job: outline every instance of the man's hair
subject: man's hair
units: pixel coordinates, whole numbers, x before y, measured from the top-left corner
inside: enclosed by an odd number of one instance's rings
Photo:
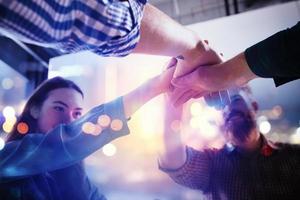
[[[9,135],[6,141],[18,140],[25,136],[19,132],[17,128],[18,124],[22,122],[26,124],[28,127],[28,132],[33,133],[37,132],[38,128],[37,119],[33,118],[31,114],[31,110],[34,106],[35,107],[40,109],[46,99],[47,99],[50,92],[56,89],[64,88],[68,88],[73,89],[78,92],[84,97],[84,95],[81,89],[73,82],[69,80],[65,79],[61,77],[55,77],[51,79],[49,79],[44,82],[36,89],[28,100],[23,110]]]

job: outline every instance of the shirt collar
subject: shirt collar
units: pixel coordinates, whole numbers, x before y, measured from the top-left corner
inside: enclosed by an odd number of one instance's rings
[[[272,155],[274,151],[275,150],[279,149],[279,146],[278,146],[274,143],[273,142],[266,139],[264,135],[260,133],[261,147],[259,151],[256,152],[258,152],[262,155],[266,157]],[[239,153],[237,149],[237,147],[230,143],[226,143],[225,148],[227,153],[230,154],[235,153]]]

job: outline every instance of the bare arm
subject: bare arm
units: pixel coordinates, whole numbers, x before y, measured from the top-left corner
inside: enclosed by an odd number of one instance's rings
[[[186,156],[185,148],[181,138],[181,131],[180,124],[182,113],[182,106],[175,108],[172,104],[170,100],[168,95],[166,95],[165,110],[165,124],[163,136],[163,151],[160,156],[159,159],[160,165],[162,168],[173,169],[177,169],[182,166],[186,161],[187,157]]]
[[[196,47],[197,43],[200,39],[194,32],[186,28],[172,19],[168,16],[150,4],[147,4],[144,9],[144,13],[141,24],[141,33],[140,40],[137,46],[134,50],[134,52],[139,53],[144,53],[157,55],[162,54],[168,56],[176,56],[180,54],[185,51],[193,49]]]
[[[127,94],[123,96],[124,111],[127,118],[128,118],[135,112],[143,105],[153,98],[160,94],[168,91],[170,87],[170,83],[173,76],[174,70],[175,72],[175,67],[174,67],[165,71],[161,74],[147,81],[143,84]]]
[[[137,53],[141,53],[157,55],[162,55],[171,56],[175,57],[180,55],[183,56],[188,63],[186,64],[178,64],[176,69],[175,76],[179,76],[187,73],[191,71],[196,67],[200,65],[207,64],[214,64],[220,62],[221,60],[217,53],[212,49],[193,31],[188,29],[182,25],[178,23],[162,12],[153,6],[149,4],[147,4],[144,9],[144,13],[141,24],[141,35],[140,40],[133,52]]]

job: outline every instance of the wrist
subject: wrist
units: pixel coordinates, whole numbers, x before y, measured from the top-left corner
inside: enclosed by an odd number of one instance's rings
[[[207,44],[198,36],[195,34],[193,34],[189,47],[184,51],[181,54],[184,58],[186,60],[192,59],[200,55],[204,52],[209,50],[209,48]]]
[[[160,76],[155,76],[157,77],[154,77],[148,80],[148,84],[146,85],[148,85],[147,89],[151,96],[156,96],[164,92],[164,89],[160,83]]]
[[[258,76],[253,73],[250,68],[245,58],[245,57],[244,53],[239,53],[241,54],[237,55],[237,62],[236,66],[237,66],[241,69],[239,70],[235,70],[240,74],[236,75],[240,77],[237,82],[236,85],[239,86],[246,84],[246,83],[255,78],[258,77]]]

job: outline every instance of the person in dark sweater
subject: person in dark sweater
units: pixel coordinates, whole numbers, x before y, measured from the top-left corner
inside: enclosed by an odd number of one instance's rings
[[[168,90],[170,85],[170,81],[173,75],[174,69],[168,69],[160,75],[150,79],[144,84],[129,93],[110,102],[97,106],[82,116],[83,93],[80,88],[71,81],[58,77],[50,79],[43,83],[33,94],[26,103],[25,107],[8,138],[4,147],[0,152],[0,200],[12,200],[16,199],[29,200],[65,200],[69,199],[84,200],[101,200],[106,199],[90,181],[86,174],[83,163],[83,159],[113,140],[119,137],[129,134],[129,130],[127,124],[127,120],[135,111],[152,98]]]
[[[172,84],[176,86],[177,88],[186,90],[188,88],[197,92],[203,96],[209,93],[241,86],[253,79],[258,77],[269,78],[273,78],[276,86],[279,86],[286,83],[300,78],[300,62],[298,56],[300,48],[300,21],[295,26],[279,32],[260,42],[248,48],[243,52],[225,62],[214,65],[203,65],[196,68],[192,67],[184,74],[180,74],[172,80]],[[180,99],[183,96],[177,95],[176,99]],[[180,101],[179,103],[184,103],[184,101]]]
[[[241,91],[231,96],[231,103],[222,111],[223,115],[223,122],[221,123],[221,130],[227,142],[221,149],[206,148],[201,150],[198,150],[184,145],[180,137],[180,129],[172,127],[173,120],[181,120],[182,107],[174,107],[167,97],[165,120],[165,129],[163,137],[164,149],[159,159],[159,168],[166,173],[178,184],[194,189],[201,190],[207,199],[220,200],[250,200],[257,199],[261,200],[294,199],[298,199],[300,194],[299,186],[300,182],[300,146],[296,145],[279,143],[273,143],[265,138],[259,131],[256,124],[255,114],[258,109],[257,103],[251,98],[246,89]]]

